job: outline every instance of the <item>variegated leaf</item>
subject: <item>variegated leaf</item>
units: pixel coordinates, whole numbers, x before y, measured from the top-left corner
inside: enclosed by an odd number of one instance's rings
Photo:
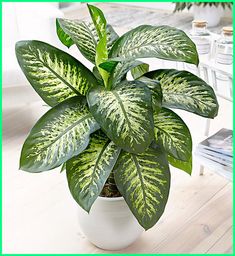
[[[165,152],[158,146],[155,145],[150,147],[143,153],[138,155],[122,151],[121,152],[114,168],[115,179],[118,189],[123,196],[133,214],[134,214],[141,226],[143,226],[146,230],[152,227],[159,219],[163,213],[167,202],[170,185],[170,172]]]
[[[94,88],[89,91],[87,98],[90,110],[97,121],[110,139],[116,144],[127,151],[135,153],[143,152],[151,143],[154,137],[153,130],[154,130],[153,119],[151,93],[147,86],[138,81],[124,81],[112,90],[107,90],[102,87]]]
[[[154,57],[162,59],[187,62],[198,65],[199,61],[197,52],[195,44],[192,41],[183,31],[172,27],[166,26],[158,26],[142,25],[138,27],[133,29],[126,33],[117,40],[113,46],[110,53],[109,57],[112,58],[133,59],[142,58],[150,58]]]
[[[74,198],[80,206],[84,209],[89,212],[92,205],[96,199],[100,194],[104,185],[114,166],[118,157],[120,150],[113,142],[108,139],[104,133],[99,130],[91,135],[90,143],[89,144],[85,151],[66,162],[67,177],[70,190]]]
[[[105,70],[99,67],[99,63],[100,64],[108,59],[107,37],[106,28],[107,23],[103,13],[100,9],[95,6],[91,5],[88,4],[88,8],[92,19],[96,29],[99,39],[99,41],[96,48],[96,53],[95,62],[100,74],[101,74],[105,87],[108,83],[109,73]]]
[[[158,112],[162,106],[162,92],[161,87],[159,82],[151,79],[147,77],[143,76],[137,79],[142,82],[151,90],[152,94],[152,103],[154,112]]]
[[[187,126],[181,118],[175,113],[171,109],[161,108],[160,112],[154,114],[155,135],[156,139],[161,142],[166,152],[175,158],[183,161],[187,161],[191,158],[192,154],[192,140],[190,132]]]
[[[184,171],[190,175],[191,175],[192,171],[192,155],[188,161],[182,161],[173,157],[169,155],[168,156],[168,160],[169,164],[176,168],[180,169]]]
[[[109,81],[109,86],[110,88],[114,88],[116,86],[124,79],[125,79],[128,72],[129,71],[143,63],[139,61],[125,61],[123,62],[116,62],[116,64],[113,71],[110,76]],[[105,63],[103,63],[101,64],[106,66],[110,63],[112,63],[112,61],[108,61]]]
[[[71,37],[63,31],[63,29],[61,28],[59,23],[57,19],[56,21],[56,25],[57,35],[59,39],[63,44],[69,48],[74,44],[74,43]]]
[[[131,72],[133,79],[137,79],[139,78],[149,71],[149,64],[143,63],[139,63],[141,64],[131,69]]]
[[[46,43],[38,41],[21,41],[16,44],[16,55],[21,68],[28,80],[35,90],[49,106],[54,106],[68,98],[78,95],[85,95],[89,89],[97,83],[95,78],[91,71],[88,69],[80,62],[68,54]]]
[[[51,109],[43,116],[38,121],[31,131],[24,144],[22,149],[20,161],[20,169],[30,172],[40,172],[52,169],[62,164],[72,157],[82,152],[87,146],[89,142],[89,137],[91,133],[99,129],[99,126],[89,111],[84,98],[78,97],[74,97],[68,99]]]
[[[161,86],[163,95],[163,105],[167,107],[182,109],[199,115],[204,117],[213,118],[217,115],[218,111],[218,104],[215,93],[211,87],[204,81],[195,75],[187,71],[180,71],[173,69],[162,69],[160,70],[152,71],[144,75],[150,78],[159,82]]]
[[[99,41],[99,38],[95,27],[93,23],[84,22],[79,20],[57,19],[59,23],[60,26],[67,35],[70,36],[73,41],[77,46],[80,51],[83,55],[85,57],[95,65],[96,48]],[[108,24],[106,27],[107,31],[107,43],[108,51],[109,51],[114,43],[118,38],[118,36],[114,30],[111,25]]]
[[[94,25],[96,29],[99,39],[103,38],[106,33],[106,25],[107,23],[103,13],[100,9],[93,5],[87,4],[90,14],[91,17]]]

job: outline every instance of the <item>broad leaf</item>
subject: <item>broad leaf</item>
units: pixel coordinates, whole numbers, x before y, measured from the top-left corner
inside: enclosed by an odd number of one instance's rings
[[[114,70],[111,74],[109,80],[109,86],[110,88],[114,87],[113,88],[117,85],[124,79],[125,79],[128,72],[129,71],[134,68],[140,65],[143,62],[137,61],[125,61],[123,62],[116,62],[116,64]],[[104,63],[102,63],[102,67],[103,66],[107,67],[110,63],[111,66],[112,61],[108,61]]]
[[[94,88],[89,91],[87,98],[90,110],[95,118],[107,135],[114,143],[127,151],[135,153],[143,152],[151,143],[154,137],[154,133],[151,93],[147,86],[138,81],[124,81],[112,90],[107,90],[102,87]]]
[[[67,176],[69,187],[72,194],[74,198],[80,206],[84,209],[89,212],[92,205],[101,192],[103,187],[113,168],[120,152],[120,150],[113,142],[108,139],[104,133],[99,130],[91,135],[90,143],[89,144],[85,151],[66,162]]]
[[[63,44],[69,48],[74,44],[73,40],[72,39],[69,35],[64,32],[59,23],[57,19],[56,22],[57,35],[59,39]]]
[[[78,95],[85,95],[90,88],[96,84],[96,79],[89,69],[88,69],[80,62],[68,54],[48,44],[38,41],[21,41],[16,44],[16,55],[21,68],[28,80],[35,90],[49,106],[54,106],[68,98]]]
[[[60,173],[61,173],[66,170],[66,162],[62,164]]]
[[[113,46],[110,53],[110,58],[134,59],[141,58],[150,58],[154,57],[162,59],[177,61],[181,61],[198,65],[199,61],[197,52],[195,44],[192,41],[183,31],[172,27],[166,26],[158,26],[142,25],[126,33],[117,40]]]
[[[143,63],[141,63],[141,64],[131,69],[131,72],[133,79],[137,79],[139,78],[149,71],[149,64]]]
[[[130,209],[137,219],[141,226],[143,226],[146,230],[152,227],[159,219],[163,213],[167,202],[170,185],[170,174],[165,152],[160,147],[152,146],[143,153],[138,155],[122,151],[121,152],[114,169],[115,180],[119,191],[122,194]]]
[[[162,69],[147,73],[144,75],[156,81],[160,82],[162,90],[163,96],[163,105],[167,107],[182,109],[199,115],[204,117],[213,118],[217,115],[218,111],[218,104],[215,93],[211,87],[204,81],[198,77],[191,73],[187,71],[180,71],[173,69]]]
[[[187,162],[176,159],[173,157],[169,155],[168,156],[168,161],[170,164],[171,165],[175,167],[184,171],[190,175],[191,175],[192,171],[192,157],[190,157],[190,158]]]
[[[151,91],[152,93],[152,100],[153,110],[156,112],[158,112],[160,109],[162,105],[162,92],[161,87],[159,82],[151,79],[147,77],[143,76],[137,79],[145,84]]]
[[[171,109],[162,108],[159,113],[154,113],[155,136],[156,140],[161,142],[164,148],[168,154],[179,160],[184,161],[188,161],[192,155],[192,140],[190,132],[187,126],[181,118],[175,113]]]
[[[99,126],[92,116],[84,102],[84,98],[78,97],[73,97],[59,104],[50,110],[44,115],[38,121],[31,131],[25,142],[21,153],[20,164],[20,169],[30,172],[40,172],[52,169],[62,164],[72,157],[82,152],[87,146],[89,142],[89,137],[91,133],[99,129]]]
[[[85,58],[86,58],[94,64],[95,64],[96,48],[99,41],[99,38],[95,27],[93,23],[90,23],[77,20],[59,19],[57,19],[60,26],[67,35],[71,37],[71,38]],[[108,52],[112,46],[116,40],[117,40],[118,36],[110,24],[106,26],[107,32],[107,44]]]
[[[104,82],[105,86],[107,86],[109,75],[109,73],[105,70],[99,67],[99,63],[100,64],[104,62],[108,59],[107,37],[106,29],[106,25],[107,23],[103,13],[100,9],[92,5],[88,4],[88,8],[92,19],[96,29],[99,39],[99,41],[96,48],[96,53],[95,62],[100,74],[101,74],[102,78]]]
[[[88,4],[87,4],[93,23],[95,26],[99,39],[103,38],[106,33],[106,25],[107,23],[103,13],[100,9],[95,6]]]

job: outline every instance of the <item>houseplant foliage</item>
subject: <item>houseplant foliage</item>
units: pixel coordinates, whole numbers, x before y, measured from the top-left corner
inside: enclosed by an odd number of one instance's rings
[[[183,11],[185,9],[190,10],[193,5],[198,6],[204,7],[207,6],[213,7],[211,6],[217,7],[221,6],[223,9],[227,8],[231,9],[232,7],[232,2],[176,2],[174,12],[179,11]]]
[[[20,169],[34,173],[51,170],[59,166],[66,170],[69,187],[73,197],[82,208],[89,212],[92,205],[99,195],[108,196],[122,195],[138,221],[146,230],[152,227],[162,215],[168,198],[170,183],[169,163],[191,175],[192,163],[192,141],[189,129],[184,122],[171,108],[180,109],[208,118],[213,118],[217,115],[218,105],[213,89],[205,82],[189,72],[170,69],[160,69],[149,72],[149,66],[138,59],[153,57],[168,60],[185,62],[198,65],[199,60],[195,45],[184,32],[173,27],[142,25],[119,37],[107,22],[101,10],[94,6],[87,5],[92,19],[91,23],[75,20],[57,19],[56,23],[58,36],[62,43],[68,47],[75,44],[83,55],[94,65],[93,71],[89,70],[78,60],[66,53],[46,43],[38,41],[21,41],[16,44],[16,55],[20,66],[33,88],[51,108],[33,127],[23,146],[20,161]],[[115,193],[105,193],[103,188],[109,191],[109,183]],[[133,80],[127,80],[126,75],[130,70]]]

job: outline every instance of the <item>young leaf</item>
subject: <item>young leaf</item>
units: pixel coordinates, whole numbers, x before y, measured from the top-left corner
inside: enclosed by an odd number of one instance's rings
[[[86,95],[88,89],[96,85],[96,80],[92,72],[76,59],[68,54],[46,43],[38,41],[21,41],[16,43],[16,55],[20,66],[26,77],[35,90],[48,105],[54,106],[68,98],[78,95]]]
[[[95,25],[96,30],[98,34],[99,39],[103,38],[106,33],[106,27],[107,23],[103,13],[100,9],[95,6],[88,4],[87,4],[90,14],[91,17],[94,25]]]
[[[155,146],[151,146],[143,153],[138,155],[122,151],[121,152],[114,169],[115,182],[121,194],[122,194],[130,209],[139,222],[146,230],[155,225],[163,213],[168,199],[170,184],[170,172],[165,152],[159,147]]]
[[[105,86],[107,86],[109,77],[109,73],[105,70],[99,67],[99,64],[106,61],[108,57],[107,46],[107,39],[105,34],[100,40],[96,48],[96,55],[95,62],[96,60],[96,65],[102,78],[104,82]]]
[[[192,155],[189,160],[185,162],[186,161],[183,161],[176,159],[173,157],[169,155],[168,156],[168,161],[170,164],[171,165],[175,167],[184,171],[190,175],[191,175],[192,171]]]
[[[76,201],[82,208],[88,212],[96,199],[100,194],[104,185],[112,170],[115,164],[119,154],[120,150],[113,142],[108,139],[104,133],[99,130],[91,135],[90,143],[89,144],[85,151],[66,162],[67,176],[69,186],[71,193]]]
[[[84,102],[84,97],[74,97],[68,99],[51,109],[44,115],[38,121],[31,131],[24,144],[22,149],[20,161],[20,169],[30,172],[40,172],[49,170],[57,167],[72,157],[82,152],[87,146],[89,142],[89,137],[91,133],[99,129],[99,125],[92,116]]]
[[[140,153],[145,151],[152,141],[154,137],[154,130],[152,106],[151,93],[147,86],[139,81],[124,81],[112,90],[107,90],[103,87],[94,88],[89,91],[87,98],[90,110],[97,121],[110,139],[117,145],[127,151],[135,153]]]
[[[96,48],[96,53],[95,62],[100,74],[101,74],[104,83],[106,87],[108,83],[109,73],[105,70],[99,67],[99,63],[100,64],[108,59],[108,55],[107,40],[106,25],[107,23],[103,13],[100,9],[92,5],[88,4],[88,8],[92,19],[96,29],[99,39],[99,41]]]
[[[209,118],[213,118],[217,115],[218,111],[218,104],[215,93],[211,87],[204,81],[198,77],[191,73],[187,71],[180,71],[173,69],[159,69],[161,70],[152,71],[144,75],[150,78],[159,82],[161,86],[163,95],[163,105],[166,107],[181,109],[197,114],[201,116]]]
[[[157,58],[176,61],[180,61],[198,65],[199,60],[195,44],[193,42],[183,31],[172,27],[166,26],[158,26],[142,25],[138,27],[133,29],[126,33],[117,40],[113,46],[110,53],[109,57],[112,58],[134,59],[141,58],[151,58],[155,57]]]
[[[149,65],[145,63],[141,63],[141,64],[131,69],[131,72],[133,79],[137,79],[139,78],[149,71]]]
[[[57,19],[58,22],[61,28],[64,32],[66,34],[71,38],[85,58],[86,58],[94,64],[95,64],[95,62],[96,48],[99,41],[99,38],[95,27],[93,23],[90,23],[77,20],[59,19]],[[107,33],[107,45],[108,51],[109,51],[114,43],[118,38],[117,34],[114,30],[111,25],[108,24],[106,27]]]
[[[74,44],[74,43],[72,39],[69,35],[64,32],[60,25],[58,21],[58,19],[56,19],[56,25],[57,35],[59,39],[63,44],[69,48]]]
[[[160,141],[164,148],[167,153],[177,159],[183,161],[188,161],[192,154],[192,140],[190,132],[187,126],[179,116],[170,109],[162,108],[159,113],[154,113],[155,137],[157,141]]]

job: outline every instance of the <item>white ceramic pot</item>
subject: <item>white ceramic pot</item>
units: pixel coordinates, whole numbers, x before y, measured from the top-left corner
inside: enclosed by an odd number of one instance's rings
[[[89,214],[79,207],[79,223],[82,231],[89,241],[98,247],[107,250],[117,250],[122,249],[127,247],[131,244],[140,236],[144,229],[140,225],[132,214],[123,198],[124,197],[114,198],[109,198],[99,197],[95,202],[92,207]]]
[[[217,26],[220,22],[221,18],[223,14],[223,8],[220,6],[217,7],[213,6],[198,6],[194,5],[193,8],[194,19],[201,20],[205,20],[207,21],[207,25],[208,27],[212,27]]]

